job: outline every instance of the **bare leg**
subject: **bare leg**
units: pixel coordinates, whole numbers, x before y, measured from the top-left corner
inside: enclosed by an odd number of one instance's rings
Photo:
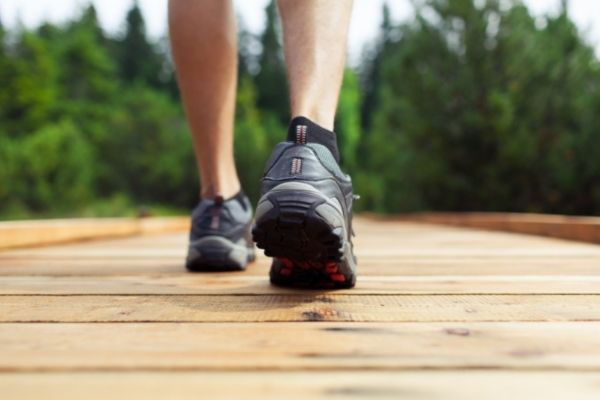
[[[279,0],[278,4],[282,18],[284,35],[285,55],[290,91],[291,117],[304,116],[332,131],[345,62],[347,35],[353,0]]]
[[[184,106],[192,133],[202,189],[201,197],[212,197],[219,194],[226,198],[238,192],[240,188],[233,155],[233,128],[237,74],[237,38],[234,11],[230,0],[169,0],[169,28],[172,50]]]

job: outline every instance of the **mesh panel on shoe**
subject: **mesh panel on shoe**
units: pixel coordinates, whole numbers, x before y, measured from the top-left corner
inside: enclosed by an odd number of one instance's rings
[[[341,171],[341,170],[335,159],[329,150],[324,146],[320,144],[316,143],[307,143],[306,146],[310,147],[315,153],[317,157],[321,162],[325,168],[326,168],[338,178],[348,180],[349,177]]]

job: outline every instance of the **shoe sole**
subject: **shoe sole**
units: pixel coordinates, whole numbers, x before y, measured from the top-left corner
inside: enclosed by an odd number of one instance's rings
[[[346,288],[353,287],[356,281],[355,262],[350,243],[346,240],[347,230],[341,206],[335,198],[329,199],[310,185],[297,182],[288,182],[280,185],[266,193],[259,201],[256,213],[256,221],[252,233],[257,246],[265,251],[265,256],[274,257],[270,273],[271,282],[277,285],[311,288]]]
[[[238,271],[245,270],[248,263],[255,261],[254,247],[248,247],[242,238],[239,244],[220,236],[205,236],[189,244],[188,253],[186,260],[186,268],[190,271],[198,272],[215,271]]]

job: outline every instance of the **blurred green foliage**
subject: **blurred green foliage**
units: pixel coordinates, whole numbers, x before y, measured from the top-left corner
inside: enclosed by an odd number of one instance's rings
[[[362,196],[357,209],[390,212],[425,210],[489,210],[596,214],[600,213],[600,62],[570,19],[565,7],[557,16],[535,18],[519,1],[415,0],[416,19],[395,25],[385,7],[379,37],[366,49],[359,69],[345,72],[336,123],[343,166],[355,178],[355,190]],[[180,103],[166,40],[152,41],[146,35],[143,14],[134,5],[125,19],[122,35],[107,36],[99,26],[94,8],[90,6],[70,22],[60,25],[46,23],[32,31],[22,28],[7,32],[0,23],[0,218],[55,216],[132,215],[143,206],[167,214],[193,207],[199,191],[190,137]],[[273,145],[285,137],[288,108],[285,74],[276,7],[271,3],[266,10],[266,24],[263,34],[254,36],[241,27],[239,77],[235,130],[235,153],[242,185],[253,200],[257,200],[260,175]]]
[[[412,22],[391,28],[383,26],[378,50],[370,64],[370,88],[376,86],[375,95],[376,109],[367,114],[371,123],[363,139],[363,148],[368,156],[365,177],[359,174],[361,183],[366,182],[362,206],[384,212],[420,210],[490,210],[564,213],[571,214],[599,214],[600,208],[600,64],[592,48],[587,45],[568,16],[566,1],[559,15],[534,19],[523,4],[516,2],[456,0],[417,1],[417,18]]]

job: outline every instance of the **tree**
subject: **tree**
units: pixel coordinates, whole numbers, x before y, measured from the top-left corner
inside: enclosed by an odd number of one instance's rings
[[[124,36],[116,42],[115,51],[121,78],[126,82],[131,82],[140,81],[155,87],[160,87],[162,84],[161,75],[164,57],[158,53],[155,47],[150,41],[147,36],[144,18],[140,8],[136,0],[128,12],[126,18],[126,28]]]
[[[372,113],[377,109],[378,103],[377,92],[380,87],[380,82],[381,64],[386,55],[392,40],[394,28],[391,18],[390,11],[388,4],[384,2],[382,8],[382,20],[379,33],[374,46],[370,45],[368,50],[363,54],[361,77],[361,83],[363,94],[363,98],[360,111],[363,130],[367,131],[370,127],[372,122]]]
[[[343,167],[350,172],[358,171],[357,164],[357,154],[358,144],[361,136],[360,133],[361,128],[360,117],[361,96],[357,74],[350,69],[346,69],[343,77],[343,81],[336,114],[335,125],[335,129]]]
[[[24,138],[11,144],[16,147],[13,156],[11,170],[14,175],[8,179],[13,185],[8,193],[4,193],[4,199],[9,207],[20,207],[36,212],[42,212],[52,209],[68,213],[75,209],[81,208],[92,198],[93,163],[89,162],[91,151],[89,144],[70,121],[64,120],[54,125],[47,125]]]
[[[184,116],[180,108],[167,93],[158,91],[143,85],[139,84],[129,87],[115,102],[115,111],[111,119],[105,122],[105,129],[113,134],[106,136],[101,148],[100,160],[104,168],[104,174],[100,184],[101,191],[104,195],[112,193],[126,193],[128,197],[139,204],[162,203],[177,207],[188,208],[197,200],[198,188],[191,137],[186,127]]]
[[[368,146],[371,157],[369,163],[371,174],[378,173],[377,182],[369,187],[367,201],[380,210],[395,211],[426,209],[451,210],[490,210],[576,213],[598,213],[599,164],[588,160],[597,156],[598,139],[594,109],[597,103],[600,80],[598,61],[590,47],[586,45],[565,13],[547,20],[547,26],[539,28],[521,2],[513,2],[507,10],[492,0],[483,2],[430,0],[421,5],[416,21],[401,27],[399,38],[393,41],[382,65],[379,106],[374,115]]]
[[[40,128],[51,116],[51,111],[56,99],[56,83],[57,66],[48,50],[41,39],[34,34],[25,31],[20,33],[15,43],[10,46],[4,45],[4,49],[0,58],[0,76],[3,86],[0,92],[0,122],[5,134],[14,137],[23,136],[30,132]]]
[[[375,52],[365,57],[361,69],[361,92],[355,71],[346,69],[335,122],[344,169],[352,174],[357,192],[363,197],[356,207],[383,212],[422,210],[489,210],[600,214],[600,61],[568,16],[564,2],[562,13],[542,20],[532,17],[521,1],[415,0],[417,15],[414,21],[393,25],[386,7]],[[5,218],[57,215],[131,215],[136,204],[165,205],[189,209],[197,200],[198,186],[189,133],[169,75],[167,45],[146,37],[142,15],[136,4],[128,15],[125,34],[116,38],[103,33],[92,6],[65,24],[45,23],[34,31],[23,28],[8,32],[0,25],[0,215]],[[256,201],[263,164],[274,144],[281,141],[288,117],[284,67],[274,2],[267,7],[268,24],[260,39],[264,52],[259,52],[258,39],[241,31],[239,85],[236,105],[235,140],[236,163],[243,186]],[[368,120],[361,129],[361,114]]]
[[[260,196],[259,189],[259,183],[262,175],[263,167],[271,149],[267,141],[267,136],[265,127],[261,122],[261,113],[256,106],[256,89],[252,81],[249,77],[244,77],[240,82],[236,104],[235,135],[235,157],[238,174],[243,187],[252,202],[257,202]]]
[[[287,124],[289,120],[289,105],[286,75],[278,23],[276,2],[272,0],[268,5],[265,10],[267,18],[265,28],[260,38],[260,42],[262,46],[262,50],[259,60],[260,69],[255,79],[255,84],[258,89],[258,105],[261,110],[274,113],[279,121],[283,124]]]
[[[242,81],[246,77],[254,77],[257,73],[259,69],[258,60],[259,53],[256,51],[260,46],[259,39],[247,29],[242,16],[238,16],[238,81]]]
[[[89,4],[83,11],[80,16],[71,23],[68,29],[74,33],[76,33],[79,28],[83,27],[92,31],[94,38],[95,39],[104,46],[106,46],[106,38],[98,20],[97,12],[95,7],[93,4]]]
[[[59,36],[49,41],[48,47],[52,48],[55,43],[54,50],[61,66],[59,79],[62,95],[73,107],[82,108],[88,104],[85,103],[106,104],[115,92],[117,87],[114,82],[114,76],[117,68],[103,43],[104,38],[95,15],[93,8],[89,8]]]
[[[115,112],[115,100],[119,94],[119,84],[116,78],[117,68],[106,47],[93,9],[89,8],[63,29],[54,29],[53,33],[44,39],[46,48],[50,51],[60,67],[56,76],[58,98],[53,108],[57,117],[67,119],[77,126],[78,131],[91,145],[92,149],[89,156],[89,162],[97,166],[93,169],[95,176],[91,183],[95,192],[103,194],[107,193],[104,182],[111,179],[106,173],[107,167],[103,162],[106,143],[115,132],[106,129]]]

